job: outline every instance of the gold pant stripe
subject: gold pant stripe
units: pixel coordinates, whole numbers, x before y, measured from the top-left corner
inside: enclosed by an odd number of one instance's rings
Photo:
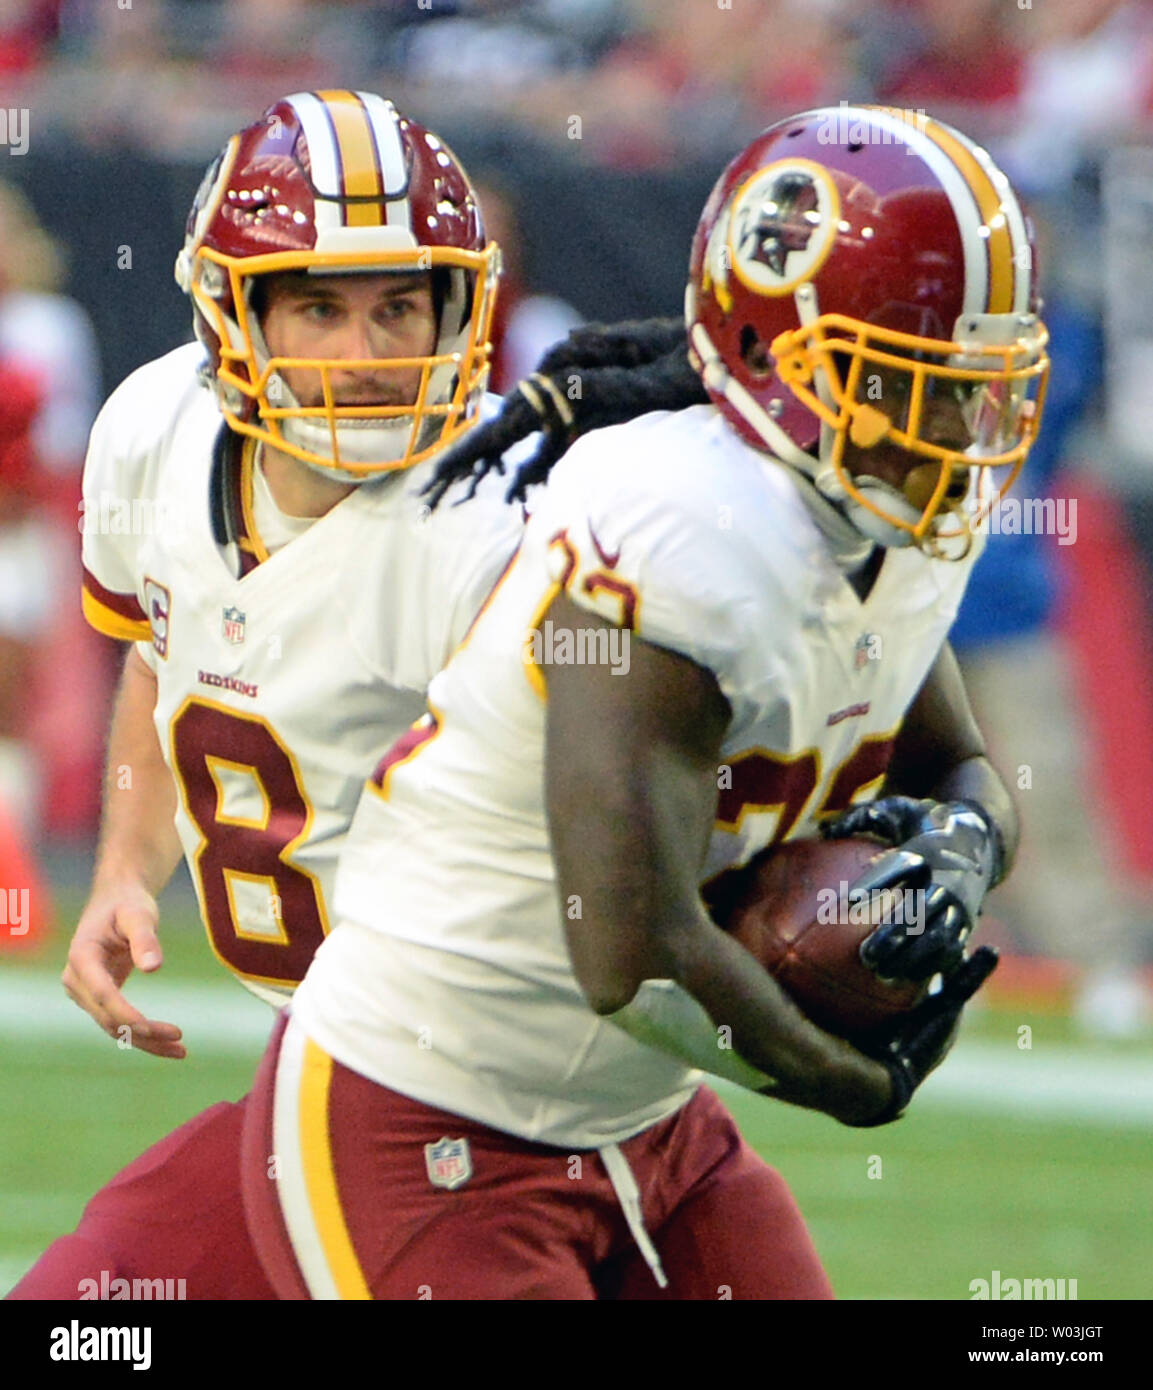
[[[372,1298],[351,1241],[341,1205],[332,1161],[328,1124],[328,1101],[333,1065],[332,1058],[311,1040],[306,1040],[299,1094],[300,1150],[309,1201],[316,1229],[319,1234],[325,1258],[341,1298],[349,1300],[368,1300]]]

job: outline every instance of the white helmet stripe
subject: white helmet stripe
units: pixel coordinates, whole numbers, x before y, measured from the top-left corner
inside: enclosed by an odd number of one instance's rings
[[[977,202],[982,221],[978,231],[985,243],[989,272],[988,312],[996,314],[1012,314],[1019,280],[1017,258],[1018,248],[1014,246],[1013,233],[1003,202],[1003,195],[1008,185],[986,153],[966,137],[941,121],[925,122],[925,134],[941,147],[963,175]]]
[[[981,146],[966,141],[972,154],[988,175],[1000,198],[1000,210],[1004,213],[1011,238],[1014,279],[1013,309],[1015,313],[1024,313],[1029,311],[1030,292],[1034,275],[1024,214],[1007,176],[997,166],[987,151]]]
[[[340,204],[331,200],[331,196],[339,197],[342,187],[338,147],[329,116],[323,102],[312,93],[298,93],[286,98],[299,115],[307,143],[311,170],[311,181],[315,189],[330,196],[315,199],[314,221],[318,232],[343,226],[343,218]]]
[[[383,187],[386,198],[406,188],[409,175],[406,165],[396,110],[392,103],[370,93],[357,93],[364,105],[371,123],[378,158],[383,178]],[[384,202],[386,225],[409,229],[411,224],[411,209],[409,201],[407,197],[400,200]]]

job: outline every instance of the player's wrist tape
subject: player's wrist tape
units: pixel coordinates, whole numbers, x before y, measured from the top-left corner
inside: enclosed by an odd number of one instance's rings
[[[917,1084],[911,1065],[905,1058],[879,1058],[889,1072],[892,1084],[892,1093],[889,1101],[879,1114],[865,1121],[848,1122],[851,1127],[867,1128],[885,1125],[899,1118],[907,1107]]]
[[[550,377],[536,371],[528,378],[519,382],[517,388],[536,413],[546,429],[556,428],[558,423],[567,432],[572,432],[575,425],[575,416],[570,403]]]

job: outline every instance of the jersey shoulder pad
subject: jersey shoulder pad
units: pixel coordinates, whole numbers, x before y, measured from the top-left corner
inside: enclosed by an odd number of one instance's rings
[[[138,600],[137,557],[141,528],[135,521],[148,508],[151,519],[165,500],[161,495],[163,475],[177,434],[192,414],[200,417],[206,441],[222,422],[212,393],[201,383],[198,370],[205,353],[199,344],[187,344],[137,369],[112,392],[93,425],[84,467],[81,530],[84,571],[83,604],[86,617],[100,631],[123,640],[143,640],[149,636],[149,626]],[[203,450],[206,482],[212,451]]]
[[[713,671],[727,696],[751,683],[749,660],[769,657],[768,640],[753,654],[749,634],[769,631],[773,616],[797,598],[795,575],[804,573],[807,547],[820,542],[782,466],[744,445],[712,406],[695,406],[679,412],[656,412],[579,439],[555,468],[533,511],[532,524],[551,547],[551,568],[573,561],[566,588],[575,602],[635,631],[638,637],[679,652]]]

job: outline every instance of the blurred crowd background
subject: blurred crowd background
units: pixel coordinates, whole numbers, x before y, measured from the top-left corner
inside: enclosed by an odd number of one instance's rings
[[[190,337],[189,312],[170,275],[199,174],[227,137],[288,91],[335,86],[374,89],[449,139],[475,176],[510,270],[499,321],[496,385],[504,390],[579,319],[679,313],[690,237],[706,193],[726,160],[772,119],[815,105],[875,100],[944,118],[989,146],[1035,210],[1055,365],[1047,425],[1021,489],[1078,500],[1077,538],[994,536],[955,635],[993,751],[1018,789],[1028,836],[1017,886],[998,899],[1005,941],[1019,954],[1071,960],[1085,980],[1079,1007],[1093,1026],[1125,1032],[1148,1021],[1148,998],[1134,983],[1153,959],[1153,831],[1145,805],[1153,770],[1153,624],[1149,606],[1153,519],[1153,2],[1148,0],[255,0],[0,0],[0,809],[32,844],[88,843],[96,827],[101,753],[115,653],[82,626],[77,599],[77,496],[87,430],[102,397],[135,366]]]
[[[1141,129],[1153,113],[1149,7],[1133,0],[6,0],[0,7],[0,67],[11,104],[35,107],[39,124],[68,128],[87,143],[177,155],[210,154],[228,132],[285,91],[339,83],[387,91],[409,106],[431,100],[439,116],[458,111],[509,121],[545,138],[564,139],[569,114],[584,112],[595,157],[633,166],[674,163],[719,141],[737,145],[778,114],[843,99],[930,106],[936,114],[964,113],[973,132],[1010,136],[1018,160],[1044,154],[1050,187],[1070,176],[1078,160],[1114,138]]]

